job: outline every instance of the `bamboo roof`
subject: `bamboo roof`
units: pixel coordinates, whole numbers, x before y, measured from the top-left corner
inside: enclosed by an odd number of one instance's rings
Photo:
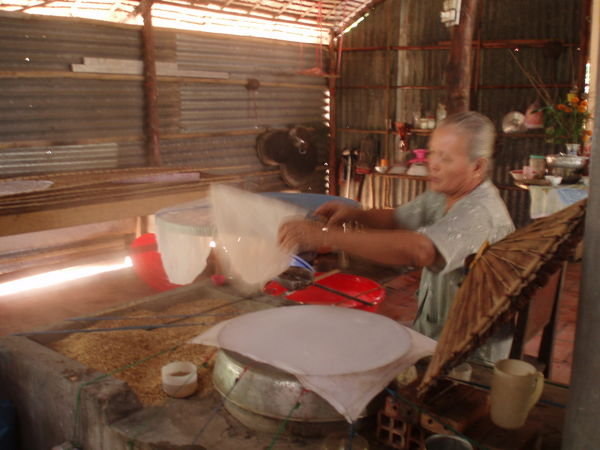
[[[362,16],[373,6],[382,0],[154,0],[152,8],[153,22],[157,26],[219,32],[224,33],[249,35],[259,36],[267,34],[270,29],[274,32],[272,37],[286,39],[283,35],[288,34],[287,40],[303,42],[326,43],[331,33],[338,34]],[[97,19],[120,23],[141,24],[141,19],[139,15],[141,1],[135,0],[5,0],[0,3],[0,11]]]

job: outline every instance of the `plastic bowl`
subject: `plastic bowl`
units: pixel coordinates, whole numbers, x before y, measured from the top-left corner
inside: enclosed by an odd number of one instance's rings
[[[525,177],[522,170],[511,170],[510,173],[514,180],[517,181],[521,181],[525,180]]]
[[[344,294],[352,296],[373,304],[368,305],[359,301],[353,300],[341,295],[313,286],[294,291],[286,295],[286,298],[302,304],[333,305],[367,311],[374,313],[385,298],[385,289],[378,283],[370,279],[350,274],[342,273],[336,273],[316,282],[326,287],[331,288]],[[271,295],[281,295],[286,292],[286,288],[276,281],[271,281],[265,285],[264,291]],[[323,273],[318,272],[314,274],[317,277]]]
[[[563,177],[561,176],[550,175],[546,175],[545,178],[546,180],[550,182],[552,186],[558,186],[562,181]]]

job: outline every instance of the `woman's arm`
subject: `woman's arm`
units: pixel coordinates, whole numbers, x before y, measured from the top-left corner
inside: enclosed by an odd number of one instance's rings
[[[330,246],[337,249],[381,264],[392,265],[406,265],[422,267],[433,267],[439,264],[439,255],[432,241],[426,236],[416,232],[405,230],[369,230],[360,232],[345,232],[338,229],[323,230],[320,225],[305,221],[292,221],[281,226],[279,234],[279,241],[282,248],[293,249],[299,246],[301,250],[314,249],[325,246]]]
[[[394,209],[372,209],[370,210],[364,210],[360,212],[358,222],[369,228],[385,230],[394,230],[397,226],[394,216]]]
[[[393,229],[397,227],[394,218],[394,210],[390,209],[378,209],[364,210],[339,202],[333,201],[325,204],[318,208],[314,214],[325,218],[327,227],[338,226],[345,222],[350,222],[354,221],[369,228],[380,229]]]

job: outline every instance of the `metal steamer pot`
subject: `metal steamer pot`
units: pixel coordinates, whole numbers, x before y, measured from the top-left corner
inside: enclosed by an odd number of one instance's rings
[[[581,177],[585,167],[588,162],[588,157],[575,155],[554,154],[545,156],[549,174],[563,177],[562,182],[565,184],[577,183]]]
[[[282,420],[287,419],[286,431],[293,434],[309,437],[324,436],[333,432],[347,431],[348,423],[328,402],[318,395],[309,391],[303,391],[303,387],[295,376],[266,364],[256,362],[236,353],[220,349],[217,354],[213,371],[213,382],[216,389],[224,399],[224,405],[228,412],[247,427],[258,431],[276,432]],[[374,399],[366,410],[374,413],[379,405],[381,399]],[[292,411],[298,400],[301,406]],[[366,417],[368,411],[364,411],[361,417]]]

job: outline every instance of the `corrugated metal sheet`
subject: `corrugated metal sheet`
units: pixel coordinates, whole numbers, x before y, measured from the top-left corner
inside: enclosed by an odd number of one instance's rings
[[[399,9],[401,29],[400,32],[400,39],[397,45],[427,45],[436,44],[441,41],[448,41],[450,37],[449,33],[445,26],[441,23],[439,14],[442,9],[443,0],[403,0],[400,4]]]
[[[141,145],[137,146],[110,143],[105,144],[75,145],[32,147],[21,149],[17,152],[3,152],[1,167],[2,175],[22,175],[26,168],[28,174],[34,174],[120,167],[128,167],[141,166],[145,163],[144,158],[140,156],[142,151]]]
[[[122,26],[91,21],[4,14],[0,17],[0,71],[16,71],[26,75],[13,77],[7,72],[0,78],[0,177],[59,171],[139,166],[145,164],[144,135],[145,120],[143,82],[126,76],[114,77],[72,74],[70,64],[82,64],[84,56],[141,60],[141,36],[139,27]],[[258,39],[159,29],[155,35],[157,60],[177,63],[180,70],[225,72],[224,80],[208,81],[159,77],[158,92],[161,145],[166,165],[196,165],[208,167],[227,166],[262,169],[254,150],[256,136],[268,128],[280,128],[292,125],[323,125],[326,108],[326,83],[324,78],[301,73],[325,65],[327,57],[314,46]],[[250,77],[262,83],[257,91],[248,91],[244,85]]]
[[[522,39],[539,39],[579,45],[579,24],[582,1],[562,1],[534,0],[526,2],[514,0],[500,2],[488,1],[484,3],[482,19],[481,36],[483,40]],[[476,109],[490,117],[500,131],[502,118],[510,111],[525,112],[528,106],[539,98],[534,88],[498,88],[502,86],[531,84],[529,80],[510,54],[513,49],[482,49],[478,83],[483,86],[475,99]],[[535,48],[519,47],[515,55],[525,70],[544,83],[575,85],[579,52],[576,46],[568,47],[558,45],[551,48]],[[547,155],[563,150],[555,145],[546,143],[543,136],[543,130],[531,130],[522,137],[502,136],[498,139],[493,180],[498,184],[513,186],[509,171],[526,165],[531,154]],[[502,195],[518,228],[529,223],[529,194],[525,191],[503,190]],[[548,92],[556,99],[564,97],[569,88],[547,88]],[[484,86],[498,86],[491,89]]]
[[[483,25],[481,29],[483,39],[487,40],[506,39],[555,39],[567,42],[575,42],[579,39],[578,34],[582,2],[578,0],[504,0],[500,1],[488,0],[484,2],[482,21]]]
[[[217,87],[200,84],[182,85],[181,98],[181,114],[180,131],[184,133],[191,132],[236,130],[249,128],[284,127],[290,124],[313,123],[322,122],[325,111],[324,94],[325,90],[314,90],[302,91],[295,89],[286,89],[265,87],[255,91],[249,91],[243,86],[232,86],[224,89]]]
[[[395,44],[399,30],[399,9],[403,3],[399,0],[388,0],[370,11],[363,21],[343,36],[343,47],[348,49],[363,48],[384,48],[379,50],[370,51],[344,52],[341,67],[341,77],[338,82],[337,103],[338,148],[359,148],[361,140],[365,138],[366,134],[344,132],[343,128],[380,131],[385,130],[394,109],[394,91],[390,89],[386,100],[386,86],[395,84],[397,53],[384,49],[389,45]],[[385,151],[387,138],[387,147],[391,146],[393,141],[392,137],[375,133],[374,137],[380,152]]]
[[[565,44],[549,48],[530,48],[522,45],[515,55],[526,69],[545,83],[572,85],[577,77],[579,25],[583,1],[535,0],[524,2],[519,0],[497,1],[479,2],[483,6],[479,35],[483,41],[511,40],[518,39],[556,41]],[[545,142],[541,130],[532,130],[523,137],[503,137],[500,132],[503,115],[514,110],[524,112],[538,96],[533,88],[508,88],[509,85],[529,85],[529,80],[511,57],[509,49],[495,48],[480,49],[476,70],[478,78],[475,82],[481,86],[472,100],[472,108],[489,116],[497,126],[499,137],[493,178],[497,184],[514,187],[508,171],[520,167],[527,162],[530,154],[551,154],[561,149]],[[413,123],[415,114],[434,114],[438,102],[445,102],[446,89],[427,89],[427,87],[444,86],[448,51],[426,49],[397,50],[392,61],[397,67],[396,85],[400,87],[414,86],[414,89],[395,89],[391,109],[395,121]],[[393,5],[399,30],[392,32],[393,45],[404,46],[435,45],[451,39],[449,31],[439,21],[443,0],[406,0]],[[350,89],[339,91],[338,127],[385,131],[385,115],[383,89]],[[361,85],[365,87],[386,84],[381,72],[385,64],[385,51],[374,50],[344,53],[343,71],[339,86]],[[380,47],[386,45],[384,8],[381,4],[367,19],[348,34],[343,44],[347,47]],[[526,191],[505,190],[502,194],[517,225],[521,226],[528,222],[529,200]],[[342,132],[338,141],[339,148],[357,147],[364,134]],[[409,148],[418,148],[426,145],[427,136],[412,136]],[[548,91],[558,99],[564,96],[569,88],[553,88]],[[376,74],[358,68],[373,67]],[[380,147],[386,136],[379,134]]]
[[[546,84],[559,83],[574,83],[577,75],[575,62],[578,58],[577,50],[573,48],[562,47],[557,49],[557,53],[553,55],[553,51],[536,48],[521,48],[515,55],[520,63],[528,73],[540,79]],[[489,85],[497,85],[518,84],[531,85],[530,81],[511,55],[512,49],[483,49],[482,56],[480,78],[479,83],[484,86]]]
[[[317,86],[325,86],[323,78],[303,76],[300,71],[323,65],[327,56],[327,51],[321,51],[312,45],[299,44],[262,39],[232,37],[199,33],[176,33],[177,54],[176,59],[179,66],[186,70],[203,70],[228,72],[231,79],[240,79],[253,78],[260,74],[260,81],[267,82],[278,82],[307,84]]]

